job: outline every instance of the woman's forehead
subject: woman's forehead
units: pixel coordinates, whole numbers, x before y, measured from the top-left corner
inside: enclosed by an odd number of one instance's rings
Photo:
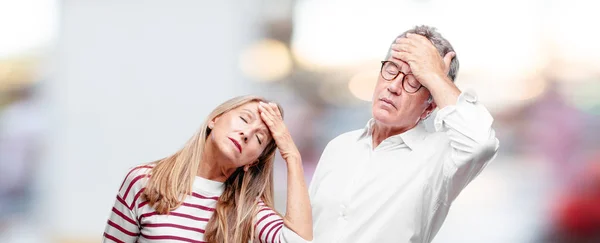
[[[252,111],[258,113],[258,102],[256,101],[251,101],[236,108],[239,110],[244,110],[244,109]]]
[[[261,125],[261,129],[265,130],[266,135],[270,137],[271,135],[268,128],[260,116],[260,114],[257,101],[253,101],[240,106],[235,109],[241,112],[246,112],[250,113],[259,121]]]

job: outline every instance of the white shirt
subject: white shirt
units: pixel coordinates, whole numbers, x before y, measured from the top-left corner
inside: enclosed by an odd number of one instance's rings
[[[434,121],[435,133],[428,132],[421,123],[409,131],[387,138],[374,149],[372,143],[372,130],[374,121],[372,118],[365,128],[343,134],[329,142],[324,151],[318,164],[309,189],[313,213],[314,243],[350,242],[430,242],[439,230],[447,214],[451,204],[465,186],[478,175],[488,162],[495,157],[499,143],[491,126],[493,119],[487,110],[477,101],[477,97],[470,91],[460,94],[456,105],[448,106],[438,111]]]

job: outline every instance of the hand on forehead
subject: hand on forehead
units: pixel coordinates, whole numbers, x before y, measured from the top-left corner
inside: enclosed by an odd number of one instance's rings
[[[419,45],[417,44],[425,45],[429,45],[434,46],[434,43],[430,40],[424,36],[417,34],[412,33],[408,33],[407,32],[406,37],[400,37],[396,39],[395,43],[399,44],[404,43],[411,45]]]
[[[408,63],[404,62],[404,61],[392,56],[387,60],[390,61],[391,61],[396,64],[400,72],[404,73],[406,74],[411,73],[411,69]]]

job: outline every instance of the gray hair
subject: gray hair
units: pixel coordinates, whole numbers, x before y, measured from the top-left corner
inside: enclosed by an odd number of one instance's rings
[[[421,35],[425,37],[431,41],[438,51],[443,58],[447,53],[455,51],[452,46],[439,32],[437,32],[435,27],[426,26],[425,24],[420,26],[416,26],[413,28],[404,32],[396,38],[405,37],[407,33],[412,33]],[[454,82],[459,69],[459,61],[456,55],[451,61],[448,77]],[[385,60],[388,60],[391,56],[391,46],[390,44]],[[395,43],[395,38],[393,43],[391,44]]]

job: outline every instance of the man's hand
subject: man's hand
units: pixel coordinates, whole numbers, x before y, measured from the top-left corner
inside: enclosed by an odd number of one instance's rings
[[[449,69],[451,61],[455,56],[455,52],[449,52],[442,58],[437,49],[426,37],[416,34],[407,33],[407,38],[398,38],[392,46],[392,57],[408,63],[413,74],[419,82],[429,90],[437,107],[441,109],[447,106],[456,104],[457,99],[461,92],[451,80],[448,76]]]
[[[392,57],[396,58],[408,63],[415,78],[424,86],[429,89],[431,84],[437,80],[441,79],[449,81],[447,77],[451,61],[455,54],[454,52],[447,53],[443,59],[434,45],[426,37],[416,34],[407,33],[407,38],[398,38],[392,46]]]

